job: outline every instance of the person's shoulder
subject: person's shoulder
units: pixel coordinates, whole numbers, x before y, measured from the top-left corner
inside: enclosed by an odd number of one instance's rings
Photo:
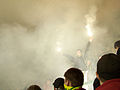
[[[96,90],[120,90],[120,79],[113,79],[105,81],[102,85],[97,88]]]

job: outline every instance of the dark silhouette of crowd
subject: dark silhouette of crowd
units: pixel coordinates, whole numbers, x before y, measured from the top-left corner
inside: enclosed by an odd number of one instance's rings
[[[120,40],[114,43],[114,47],[116,50],[116,54],[112,53],[108,53],[103,55],[99,59],[97,63],[97,71],[94,73],[96,73],[96,77],[93,84],[93,89],[96,90],[120,90]],[[83,88],[84,80],[84,74],[82,70],[82,69],[76,67],[72,67],[67,70],[66,70],[64,74],[64,78],[59,77],[54,80],[56,81],[53,81],[53,86],[54,88],[52,89],[57,90],[85,90],[87,89]],[[35,85],[33,85],[31,86],[26,90],[42,90],[39,86]]]

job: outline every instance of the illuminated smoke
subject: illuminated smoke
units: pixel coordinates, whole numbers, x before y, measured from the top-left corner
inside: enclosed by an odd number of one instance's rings
[[[94,26],[96,19],[96,13],[97,9],[96,6],[93,6],[90,10],[88,14],[85,16],[86,20],[86,26],[85,27],[87,31],[89,37],[92,37],[93,36]]]
[[[55,78],[60,76],[63,77],[63,73],[70,67],[72,66],[71,63],[63,54],[68,54],[74,56],[77,49],[82,49],[82,53],[84,54],[84,51],[88,42],[88,38],[86,35],[86,31],[88,32],[89,38],[93,37],[94,38],[93,42],[89,45],[87,45],[91,47],[87,50],[86,59],[91,60],[91,64],[93,65],[92,69],[92,73],[93,74],[89,75],[90,79],[95,76],[96,63],[98,59],[98,56],[111,51],[114,41],[120,39],[120,24],[119,26],[120,20],[120,4],[119,6],[120,0],[0,0],[0,75],[0,90],[23,90],[27,87],[32,84],[38,84],[43,88],[45,83],[51,83],[52,87],[52,82]],[[92,83],[91,84],[92,87]]]

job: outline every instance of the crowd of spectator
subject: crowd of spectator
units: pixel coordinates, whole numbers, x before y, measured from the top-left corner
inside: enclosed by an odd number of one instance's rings
[[[93,84],[93,89],[96,90],[120,90],[120,40],[114,43],[114,47],[116,50],[116,54],[112,53],[109,53],[105,54],[99,58],[98,62],[97,63],[97,71],[94,73],[96,73],[96,77]],[[84,80],[84,76],[83,72],[80,68],[72,67],[73,68],[69,68],[64,74],[64,78],[58,77],[60,78],[58,78],[53,82],[54,90],[85,90],[87,89],[83,88]],[[26,90],[43,90],[37,85],[32,85]]]

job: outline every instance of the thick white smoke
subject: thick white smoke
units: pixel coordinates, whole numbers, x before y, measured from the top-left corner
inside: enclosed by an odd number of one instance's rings
[[[92,29],[90,29],[93,33],[93,40],[86,54],[86,59],[90,60],[93,67],[92,68],[96,69],[96,63],[98,59],[98,56],[104,53],[110,52],[113,46],[114,41],[120,37],[118,32],[120,27],[119,22],[119,0],[103,0],[99,1],[93,0],[74,0],[76,1],[70,0],[0,0],[0,75],[0,90],[22,90],[26,89],[29,85],[33,84],[37,84],[44,88],[44,84],[50,80],[51,87],[54,79],[59,76],[63,77],[65,70],[71,67],[69,60],[62,54],[69,54],[74,56],[76,49],[82,49],[83,53],[86,48],[86,44],[88,43],[89,39],[86,33],[87,33],[85,26],[88,25]],[[116,4],[113,7],[113,1]],[[91,72],[95,74],[95,70]],[[91,75],[90,77],[96,77],[92,75]]]

